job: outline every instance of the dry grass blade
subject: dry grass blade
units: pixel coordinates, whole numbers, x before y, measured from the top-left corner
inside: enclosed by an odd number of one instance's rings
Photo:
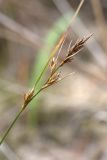
[[[84,2],[84,0],[81,0],[81,1],[74,15],[72,19],[72,23],[74,21],[78,14]]]

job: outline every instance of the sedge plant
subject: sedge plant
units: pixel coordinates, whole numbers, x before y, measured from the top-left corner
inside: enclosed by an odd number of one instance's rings
[[[92,36],[90,35],[81,39],[78,39],[74,44],[74,45],[69,44],[68,50],[67,50],[65,55],[63,59],[59,63],[59,53],[61,52],[62,46],[63,46],[66,39],[67,35],[69,32],[69,26],[67,30],[64,34],[63,34],[59,40],[59,41],[51,53],[51,54],[47,62],[43,68],[43,69],[37,79],[33,87],[29,92],[24,95],[24,100],[21,109],[5,133],[2,138],[0,142],[0,146],[1,145],[14,125],[15,123],[28,106],[29,103],[41,92],[47,88],[57,83],[69,75],[71,75],[72,74],[65,75],[63,78],[61,75],[60,69],[68,63],[72,61],[74,57],[84,46],[85,42]],[[50,73],[46,81],[40,88],[37,92],[37,90],[36,88],[44,73],[46,69],[47,67],[50,71]],[[72,22],[74,19],[77,15],[84,1],[85,0],[81,0],[81,1],[72,19]]]

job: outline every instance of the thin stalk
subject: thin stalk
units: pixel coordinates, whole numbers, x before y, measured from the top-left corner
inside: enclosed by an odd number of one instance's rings
[[[37,80],[34,86],[34,90],[35,89],[41,78],[49,63],[51,59],[54,55],[58,49],[61,44],[61,40],[63,42],[65,35],[63,35],[63,36],[59,41],[58,45],[55,47],[48,60],[42,71]],[[84,0],[81,0],[81,1],[78,6],[74,15],[72,18],[71,23],[71,25],[76,18],[84,2]],[[68,28],[69,28],[69,27],[68,26]]]
[[[13,121],[5,133],[3,137],[0,142],[0,146],[1,145],[7,136],[10,131],[14,125],[15,123],[18,119],[22,113],[26,108],[27,106],[33,99],[35,97],[44,89],[42,87],[32,98],[29,103],[25,106],[23,105],[19,113],[18,113]]]
[[[78,6],[76,11],[72,19],[72,24],[73,22],[76,18],[77,17],[80,10],[84,2],[84,0],[81,0],[79,5]]]
[[[14,125],[17,120],[20,116],[23,111],[23,107],[22,107],[19,113],[18,113],[13,121],[5,133],[3,137],[0,142],[0,146],[1,145],[7,136],[9,132]]]
[[[33,99],[34,98],[44,89],[46,89],[42,87],[42,88],[39,89],[31,98],[28,102],[27,104],[23,104],[21,109],[19,113],[18,113],[13,121],[5,133],[3,137],[0,142],[0,146],[1,145],[7,136],[14,125],[15,123],[18,119],[22,113],[26,108],[28,105]],[[49,63],[51,59],[55,54],[63,42],[65,37],[66,33],[64,34],[63,35],[54,49],[51,54],[47,62],[39,76],[35,84],[34,85],[34,91],[41,78],[43,74]],[[73,22],[75,18],[79,12],[80,9],[84,1],[85,0],[81,0],[81,1],[76,11],[76,13],[75,13],[73,18],[72,19]],[[60,64],[55,70],[54,72],[56,71],[60,68]]]
[[[48,65],[50,61],[57,51],[62,43],[63,43],[65,36],[65,34],[63,34],[63,35],[56,46],[53,50],[47,62],[44,67],[37,80],[34,86],[34,91],[36,87],[40,80]]]

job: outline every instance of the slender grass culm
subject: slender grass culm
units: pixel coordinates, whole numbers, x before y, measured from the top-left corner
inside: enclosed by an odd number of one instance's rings
[[[34,87],[27,93],[24,96],[24,101],[20,111],[19,112],[16,116],[15,118],[5,133],[3,137],[0,142],[0,146],[1,145],[14,125],[15,123],[31,101],[42,91],[50,86],[51,86],[56,83],[60,81],[64,78],[68,76],[69,75],[65,75],[64,77],[61,76],[60,69],[61,68],[67,63],[71,62],[75,54],[76,54],[83,48],[85,43],[91,36],[92,35],[87,36],[86,38],[82,38],[82,39],[76,41],[73,46],[69,45],[69,50],[67,50],[64,59],[60,62],[58,62],[59,54],[55,55],[59,50],[61,53],[61,49],[63,45],[69,30],[69,27],[66,32],[63,34],[58,43],[53,50],[45,66],[44,66],[42,71],[38,77],[36,82],[34,83]],[[48,68],[50,69],[50,74],[46,81],[41,88],[37,91],[36,92],[36,87],[39,82],[41,79],[47,67]],[[72,23],[78,14],[80,9],[83,4],[84,0],[81,0],[81,1],[72,19]]]

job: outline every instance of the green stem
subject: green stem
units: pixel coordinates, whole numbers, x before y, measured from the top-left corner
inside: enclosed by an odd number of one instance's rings
[[[0,146],[1,145],[7,136],[9,132],[14,125],[17,120],[23,111],[23,106],[22,108],[13,121],[10,126],[7,130],[0,142]]]
[[[34,91],[36,87],[42,77],[42,76],[44,73],[49,63],[52,58],[56,53],[56,52],[60,46],[60,43],[57,44],[59,45],[55,47],[51,53],[48,60],[47,61],[44,67],[43,68],[43,69],[40,74],[39,77],[38,76],[36,83],[35,81],[34,89]]]
[[[18,119],[27,106],[26,107],[22,106],[22,107],[19,113],[18,113],[13,121],[7,130],[0,142],[0,146],[1,145],[7,136],[10,131],[14,125],[15,123]],[[31,99],[29,103],[34,99],[32,98],[34,98],[44,89],[42,88],[39,90],[38,91]],[[27,103],[27,105],[28,105],[28,104]]]

